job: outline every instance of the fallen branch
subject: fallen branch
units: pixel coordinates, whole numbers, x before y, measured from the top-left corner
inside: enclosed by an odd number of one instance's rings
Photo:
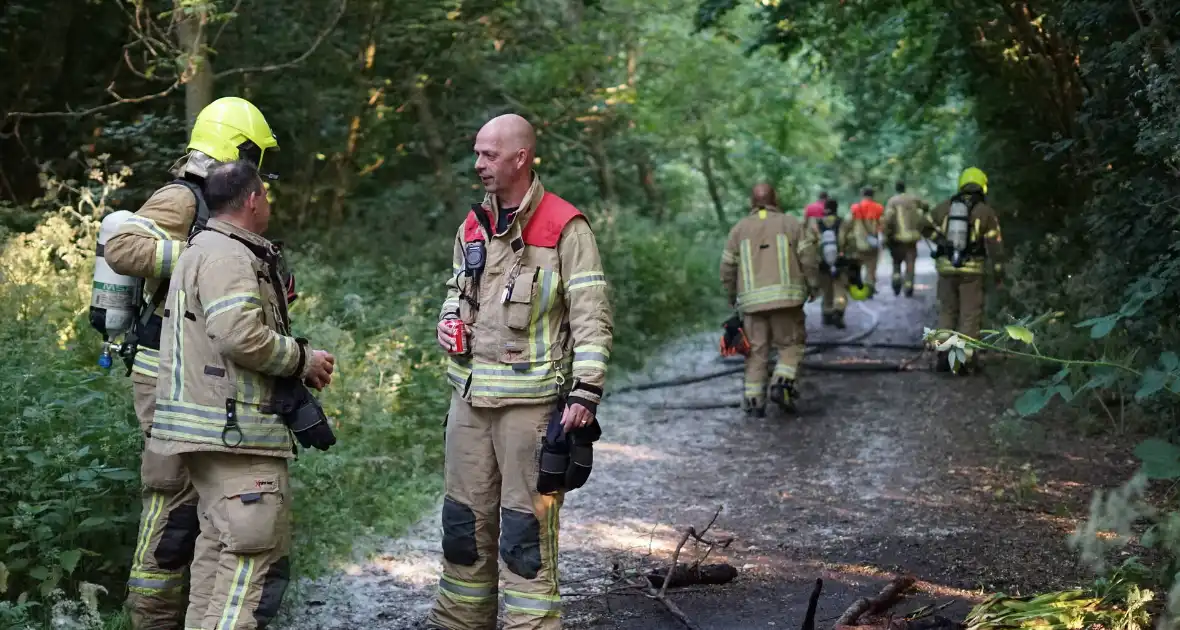
[[[916,582],[915,578],[911,576],[899,576],[888,583],[877,596],[871,599],[861,598],[855,601],[836,622],[836,627],[845,626],[856,626],[861,616],[866,614],[879,615],[889,610]]]

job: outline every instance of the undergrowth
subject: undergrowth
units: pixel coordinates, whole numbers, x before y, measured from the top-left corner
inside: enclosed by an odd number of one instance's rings
[[[139,514],[138,456],[141,445],[131,403],[130,384],[118,366],[107,373],[96,366],[100,340],[86,322],[96,226],[122,178],[104,174],[96,161],[91,181],[45,183],[51,191],[41,203],[60,206],[28,234],[5,234],[0,259],[0,335],[9,368],[0,372],[0,413],[7,415],[0,465],[0,627],[40,627],[51,622],[79,628],[122,628],[127,621],[116,611],[125,594],[124,584]],[[288,249],[300,297],[291,308],[296,332],[337,355],[337,377],[321,398],[334,421],[339,443],[327,452],[302,452],[292,467],[296,529],[294,561],[299,576],[315,576],[368,550],[377,538],[398,534],[436,500],[442,486],[442,424],[451,393],[443,378],[443,357],[434,340],[434,324],[450,265],[451,237],[426,238],[394,248],[365,229],[339,229],[332,234],[291,239]],[[615,310],[614,371],[637,365],[652,347],[717,315],[701,304],[720,303],[714,267],[722,235],[671,225],[659,226],[623,210],[595,222]],[[110,614],[101,620],[93,611],[100,608]]]

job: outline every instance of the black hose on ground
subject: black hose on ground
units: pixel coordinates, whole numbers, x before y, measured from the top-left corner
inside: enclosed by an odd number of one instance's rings
[[[884,347],[897,346],[901,349],[922,349],[922,347],[909,344],[865,344],[862,340],[872,334],[879,325],[879,316],[876,311],[865,306],[860,306],[872,321],[864,329],[839,340],[809,344],[804,356],[818,354],[823,348],[834,347]],[[889,362],[881,361],[846,363],[806,361],[800,366],[809,370],[829,372],[905,372],[909,362]],[[613,390],[606,395],[627,393],[688,385],[743,372],[744,366],[734,367],[703,374],[625,386]]]

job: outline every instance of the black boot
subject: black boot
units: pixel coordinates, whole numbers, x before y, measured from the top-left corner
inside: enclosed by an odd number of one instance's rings
[[[908,298],[912,298],[914,295],[914,288],[912,283],[907,283],[904,289],[905,296]]]
[[[900,278],[895,278],[892,282],[892,288],[895,296],[901,295],[902,287],[902,283]]]
[[[743,409],[748,417],[753,418],[765,418],[765,402],[752,398],[746,398],[743,402]]]
[[[792,414],[796,412],[796,402],[798,395],[794,379],[783,379],[777,381],[770,386],[770,400],[774,401],[785,413]]]
[[[836,328],[841,329],[845,329],[844,312],[840,311],[833,314],[833,322]]]

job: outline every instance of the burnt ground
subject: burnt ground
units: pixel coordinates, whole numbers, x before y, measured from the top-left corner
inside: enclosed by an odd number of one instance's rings
[[[798,627],[815,577],[826,580],[817,617],[825,628],[857,597],[873,595],[890,577],[907,571],[919,578],[920,593],[898,609],[910,610],[926,603],[952,603],[944,614],[958,616],[989,592],[1026,593],[1080,583],[1088,577],[1065,540],[1086,513],[1093,489],[1119,484],[1134,470],[1127,445],[1105,438],[1087,438],[1063,428],[1050,428],[1051,444],[1014,454],[997,448],[992,427],[1013,398],[1000,362],[990,363],[983,374],[961,379],[928,371],[929,359],[922,358],[906,373],[803,373],[799,414],[748,420],[736,408],[666,409],[666,405],[711,407],[739,401],[740,374],[691,385],[611,396],[600,411],[606,434],[596,449],[596,469],[587,486],[568,495],[563,511],[561,564],[566,627],[590,630],[659,630],[683,627],[657,603],[631,593],[604,595],[612,566],[641,569],[669,559],[686,525],[704,526],[720,506],[722,510],[710,536],[735,538],[733,545],[709,557],[739,567],[739,577],[728,585],[669,590],[672,599],[703,629]],[[308,598],[293,615],[293,628],[415,628],[428,611],[439,571],[437,511],[404,536],[387,542],[381,555],[344,568],[341,574],[307,585]],[[934,323],[933,274],[925,258],[915,299],[895,298],[888,290],[888,270],[882,266],[885,294],[849,309],[847,332],[820,328],[817,304],[808,305],[809,340],[836,340],[878,321],[869,342],[917,342],[923,326]],[[716,353],[716,334],[709,333],[669,347],[632,383],[709,372],[723,367]],[[915,354],[903,350],[841,349],[811,358],[832,362],[865,357],[904,361]],[[692,559],[699,551],[690,542],[681,559]]]

